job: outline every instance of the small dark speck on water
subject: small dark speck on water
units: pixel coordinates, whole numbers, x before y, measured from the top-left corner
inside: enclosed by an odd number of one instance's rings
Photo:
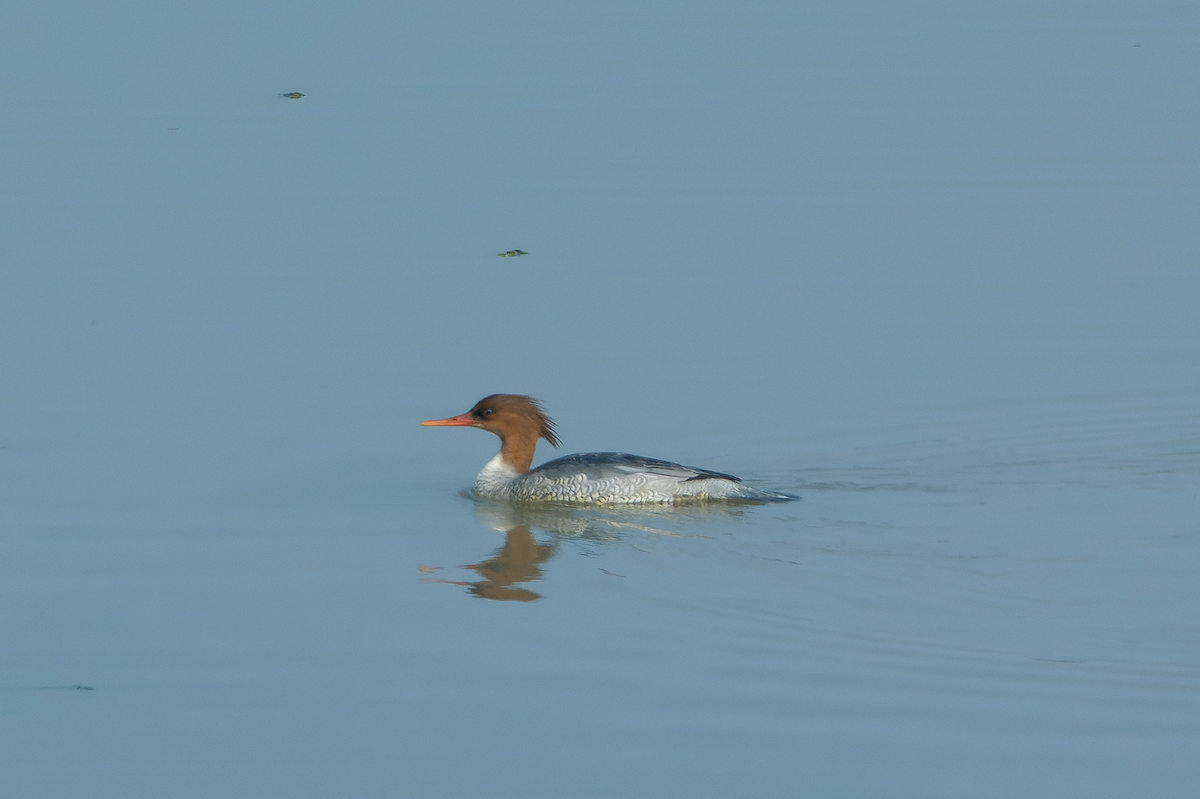
[[[614,573],[602,568],[598,569],[604,573],[616,577],[624,578],[627,576]]]
[[[292,92],[288,93],[284,93],[279,96],[290,99],[298,99],[302,98],[306,96],[305,94],[298,92]]]
[[[181,128],[175,127],[171,127],[166,129],[169,131],[177,131]]]
[[[95,687],[79,684],[75,684],[73,685],[43,686],[42,685],[41,690],[77,691],[94,691]]]
[[[501,257],[514,257],[528,254],[528,252],[518,249],[508,251],[499,253],[497,254]]]

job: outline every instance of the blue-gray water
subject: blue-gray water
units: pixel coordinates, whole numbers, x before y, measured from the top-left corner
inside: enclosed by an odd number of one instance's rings
[[[24,4],[0,25],[0,204],[0,791],[30,797],[1013,797],[1193,797],[1200,775],[1200,225],[1199,9],[1192,3],[751,3],[388,3]],[[537,394],[558,420],[566,451],[622,450],[735,473],[804,500],[765,507],[568,513],[478,506],[462,494],[497,444],[482,431],[423,429],[418,421],[460,413],[492,391]]]

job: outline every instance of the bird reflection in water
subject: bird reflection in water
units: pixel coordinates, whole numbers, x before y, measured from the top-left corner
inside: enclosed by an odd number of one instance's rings
[[[505,532],[505,543],[487,560],[462,567],[477,572],[482,579],[477,581],[458,581],[426,578],[425,582],[434,582],[466,586],[469,592],[477,597],[501,601],[531,601],[542,598],[540,594],[515,585],[538,580],[542,577],[541,564],[552,558],[557,551],[558,544],[557,540],[547,543],[538,542],[528,525],[519,525]]]
[[[519,585],[542,579],[543,565],[557,554],[560,542],[566,540],[605,544],[617,541],[630,532],[686,538],[709,538],[707,536],[650,526],[649,522],[670,522],[690,526],[702,517],[740,517],[746,504],[732,505],[727,503],[643,508],[583,509],[557,505],[516,505],[480,500],[472,496],[478,518],[486,525],[505,534],[505,543],[486,560],[461,567],[476,572],[481,580],[453,580],[424,577],[424,582],[465,586],[473,596],[491,600],[528,602],[542,598],[540,594]],[[536,527],[554,536],[551,541],[539,541],[533,531]],[[419,568],[426,576],[438,569],[424,566]],[[606,574],[624,577],[602,569]]]

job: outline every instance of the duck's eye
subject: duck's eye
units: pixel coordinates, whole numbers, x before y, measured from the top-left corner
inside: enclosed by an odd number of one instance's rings
[[[493,413],[493,410],[489,408],[485,408],[479,412],[479,415],[484,418],[490,417]]]

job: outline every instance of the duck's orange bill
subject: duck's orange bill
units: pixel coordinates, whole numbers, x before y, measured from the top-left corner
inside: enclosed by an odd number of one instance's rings
[[[468,412],[459,416],[438,420],[428,420],[421,423],[422,426],[474,426],[477,422]]]

